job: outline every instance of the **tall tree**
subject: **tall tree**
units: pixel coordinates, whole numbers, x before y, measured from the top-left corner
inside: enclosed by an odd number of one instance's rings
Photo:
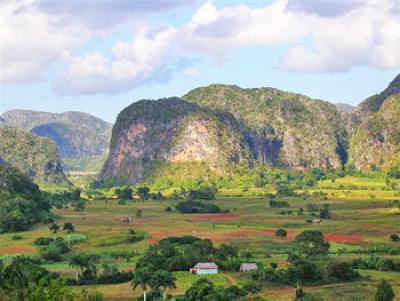
[[[54,223],[49,227],[49,229],[53,234],[53,239],[55,243],[56,237],[56,235],[59,231],[60,233],[60,226],[58,224]]]
[[[319,256],[323,256],[328,254],[330,246],[329,243],[324,240],[323,232],[311,230],[307,230],[297,235],[296,240],[298,247],[300,253],[308,258]]]
[[[70,234],[74,232],[75,232],[75,230],[74,225],[70,222],[66,222],[65,224],[64,222],[63,231],[65,231],[67,233],[68,243],[68,247],[70,247],[71,240],[70,239]]]
[[[153,271],[147,268],[138,268],[134,273],[133,278],[131,282],[133,289],[135,289],[139,287],[143,290],[144,301],[148,300],[147,299],[147,290],[152,287],[151,286],[152,277]]]
[[[395,297],[394,291],[393,290],[391,286],[386,280],[382,280],[378,286],[377,291],[375,297],[375,301],[393,301]]]
[[[152,288],[155,289],[159,289],[162,291],[163,295],[163,299],[166,300],[166,289],[169,288],[176,288],[176,284],[175,283],[176,279],[172,273],[168,271],[162,270],[158,270],[152,275],[151,284]]]

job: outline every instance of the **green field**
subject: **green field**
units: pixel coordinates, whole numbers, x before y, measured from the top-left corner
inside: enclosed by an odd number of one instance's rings
[[[71,239],[79,242],[73,245],[74,250],[106,254],[116,250],[133,250],[137,252],[129,261],[119,260],[114,261],[121,270],[135,268],[135,261],[152,244],[165,237],[189,235],[210,239],[217,246],[223,243],[233,243],[239,246],[241,251],[248,251],[255,257],[251,260],[267,265],[272,262],[282,265],[286,265],[287,255],[284,251],[297,234],[305,230],[321,230],[331,243],[331,257],[348,262],[358,257],[369,258],[367,254],[348,254],[338,250],[362,250],[371,245],[383,245],[400,246],[390,241],[389,236],[400,231],[400,214],[396,200],[400,200],[400,192],[385,189],[384,181],[350,177],[347,178],[320,182],[315,190],[328,192],[328,198],[312,198],[294,197],[281,199],[289,202],[293,214],[282,214],[282,209],[269,207],[267,197],[252,197],[248,194],[263,195],[262,189],[251,190],[243,197],[227,197],[229,191],[223,190],[214,203],[225,209],[229,209],[230,215],[196,215],[165,211],[166,206],[175,206],[178,201],[130,201],[125,205],[119,205],[116,199],[89,201],[85,210],[80,212],[64,209],[52,210],[59,217],[57,223],[72,222],[75,226],[76,232]],[[391,283],[400,301],[400,273],[380,271],[361,270],[362,279],[354,283],[343,283],[314,287],[305,287],[306,291],[318,292],[328,301],[372,300],[379,280],[386,279]],[[52,237],[47,225],[39,225],[28,231],[20,233],[24,239],[13,240],[13,234],[0,234],[0,256],[4,261],[18,254],[35,256],[39,249],[32,243],[36,237]],[[133,291],[128,283],[119,284],[87,286],[103,293],[107,300],[123,300],[140,295],[140,290]],[[293,299],[294,288],[286,286],[273,286],[267,283],[258,294],[263,300],[289,301]],[[310,202],[317,205],[330,204],[332,218],[317,225],[306,223],[314,217],[305,209]],[[225,286],[245,283],[248,279],[248,275],[238,272],[221,273],[217,275],[208,277],[217,284]],[[199,277],[184,271],[174,273],[177,279],[177,289],[169,292],[173,294],[183,294]],[[74,278],[75,270],[66,262],[44,264],[47,269]],[[144,231],[150,234],[149,238],[137,243],[126,243],[128,229]],[[279,238],[274,235],[277,228],[285,228],[288,232],[288,238]],[[400,261],[400,255],[381,254],[378,256]],[[133,220],[129,225],[121,220],[130,215]],[[297,215],[298,208],[304,208],[304,215]],[[143,211],[142,217],[136,217],[137,210]],[[232,195],[239,194],[240,190],[231,192]],[[72,287],[78,291],[83,287]],[[265,194],[271,190],[265,189]]]

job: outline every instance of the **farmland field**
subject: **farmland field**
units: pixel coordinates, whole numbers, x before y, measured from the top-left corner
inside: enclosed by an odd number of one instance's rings
[[[71,236],[74,251],[107,254],[117,250],[135,251],[129,260],[113,260],[120,270],[134,270],[136,261],[146,250],[149,246],[166,237],[188,235],[209,239],[217,246],[223,243],[231,243],[237,245],[241,251],[249,251],[253,256],[252,261],[268,265],[272,262],[278,263],[278,268],[287,265],[287,248],[292,242],[296,235],[306,230],[320,230],[331,245],[329,256],[340,261],[350,261],[356,258],[368,258],[370,255],[358,251],[377,246],[388,246],[400,248],[399,244],[390,241],[389,236],[400,231],[400,214],[396,200],[400,199],[399,191],[385,190],[381,183],[369,180],[351,178],[333,183],[326,181],[319,183],[317,188],[330,192],[326,198],[310,197],[289,197],[278,199],[288,201],[291,207],[284,209],[270,207],[268,197],[227,197],[219,196],[214,203],[224,209],[228,209],[230,213],[214,214],[182,214],[176,211],[166,212],[165,207],[173,207],[179,202],[174,200],[146,201],[129,201],[124,205],[120,205],[116,199],[98,200],[88,200],[87,208],[79,213],[70,209],[57,209],[52,211],[58,216],[58,223],[71,222],[75,225],[76,232]],[[305,287],[306,291],[317,292],[330,301],[344,300],[373,300],[376,285],[380,279],[387,279],[393,287],[397,296],[400,296],[400,272],[361,270],[362,277],[354,283],[340,283],[318,286]],[[12,234],[0,234],[0,258],[6,260],[17,255],[35,256],[39,250],[33,243],[37,237],[52,237],[47,225],[40,225],[28,231],[22,233],[22,239],[14,240]],[[139,290],[133,291],[129,283],[103,285],[73,286],[76,291],[85,287],[101,291],[107,300],[122,300],[141,295]],[[281,301],[292,300],[295,287],[267,284],[256,294],[263,300],[272,300]],[[208,277],[214,283],[225,286],[246,283],[248,275],[237,272],[221,272]],[[177,288],[168,292],[172,294],[183,294],[199,277],[184,271],[175,272]],[[329,203],[332,217],[317,224],[307,222],[315,217],[306,209],[308,204],[322,205]],[[68,277],[74,277],[75,269],[66,262],[46,263],[45,268]],[[144,240],[134,243],[127,242],[129,228],[150,234]],[[287,238],[275,237],[275,231],[280,228],[287,229]],[[400,255],[378,254],[382,257],[400,261]],[[352,183],[353,190],[341,190],[338,185],[348,185]],[[128,216],[133,218],[129,224],[123,220]],[[361,183],[363,190],[358,190],[357,183]],[[304,212],[299,215],[298,208],[304,208]],[[363,191],[373,193],[373,197]],[[138,211],[142,212],[141,216],[137,216]]]

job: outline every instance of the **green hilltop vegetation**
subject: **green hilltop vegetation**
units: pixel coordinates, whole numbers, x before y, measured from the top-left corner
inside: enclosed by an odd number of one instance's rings
[[[134,103],[120,113],[114,126],[109,155],[100,175],[100,179],[105,185],[128,184],[143,182],[156,182],[160,179],[174,178],[174,174],[181,173],[181,179],[193,178],[196,173],[199,179],[214,177],[229,179],[241,177],[240,173],[260,173],[260,169],[268,170],[290,168],[301,172],[314,169],[337,173],[358,174],[373,172],[384,174],[399,169],[399,85],[400,81],[397,77],[384,92],[365,101],[353,112],[340,112],[335,105],[298,94],[286,92],[271,88],[245,89],[236,86],[222,85],[212,85],[195,89],[182,97],[157,100],[145,100]],[[188,169],[190,165],[200,167]]]
[[[182,97],[201,106],[231,113],[245,126],[246,136],[253,137],[254,152],[256,160],[266,163],[265,159],[271,156],[270,161],[284,166],[295,167],[341,168],[347,147],[347,134],[344,127],[344,121],[333,104],[312,99],[302,95],[286,92],[271,88],[245,89],[236,86],[212,85],[207,87],[195,89]]]
[[[400,94],[387,97],[377,111],[363,113],[359,123],[355,128],[351,141],[350,153],[351,155],[350,162],[355,168],[368,171],[399,169],[400,163],[400,124],[399,120],[400,112]]]
[[[45,182],[61,184],[68,184],[68,181],[64,174],[61,166],[60,159],[56,145],[50,140],[46,138],[43,138],[20,129],[2,127],[4,128],[0,128],[0,156],[6,164],[10,165],[17,168],[23,173],[27,175],[32,179],[39,182]]]
[[[250,156],[248,148],[242,146],[243,137],[238,123],[231,114],[201,108],[195,104],[190,103],[178,98],[171,98],[157,101],[144,100],[133,104],[121,112],[114,127],[109,157],[101,173],[101,179],[109,179],[117,183],[135,183],[155,177],[163,163],[173,162],[175,164],[204,161],[214,173],[227,172],[231,169],[232,164],[246,159]]]

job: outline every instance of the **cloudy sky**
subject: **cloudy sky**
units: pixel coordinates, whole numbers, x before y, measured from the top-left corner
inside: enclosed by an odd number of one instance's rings
[[[274,87],[334,102],[359,103],[362,99],[383,89],[400,71],[400,0],[256,0],[250,1],[226,0],[0,0],[0,113],[12,109],[29,109],[56,112],[71,110],[85,111],[113,122],[118,112],[130,103],[139,99],[182,95],[195,87],[216,83],[236,84],[245,87]]]

